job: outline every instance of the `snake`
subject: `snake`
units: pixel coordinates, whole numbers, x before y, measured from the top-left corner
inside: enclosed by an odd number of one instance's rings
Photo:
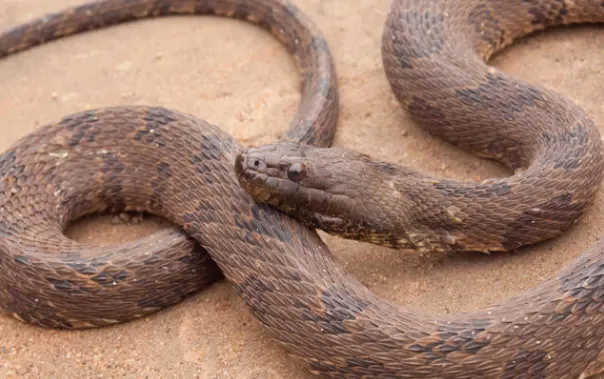
[[[155,158],[153,172],[147,172],[151,181],[142,183],[135,178],[147,170],[133,150],[137,144],[155,150],[154,154],[164,155],[184,148],[170,142],[163,129],[181,118],[168,113],[160,107],[146,106],[133,109],[93,110],[74,115],[40,128],[8,148],[0,157],[0,309],[22,321],[45,327],[75,329],[105,326],[142,317],[171,305],[223,278],[222,273],[203,247],[188,236],[181,227],[165,228],[144,238],[122,244],[103,246],[79,243],[66,237],[63,232],[71,222],[91,213],[149,212],[161,215],[164,205],[161,193],[171,191],[163,182],[167,180],[178,182],[178,175],[167,161]],[[335,67],[325,39],[315,24],[291,2],[278,0],[104,0],[66,9],[14,27],[0,35],[0,57],[5,57],[41,44],[78,33],[136,20],[167,16],[210,15],[241,19],[258,25],[273,34],[291,53],[299,70],[301,98],[297,112],[282,139],[330,147],[338,120],[338,94]],[[220,155],[220,149],[211,145],[191,146],[191,154],[186,159],[190,163],[203,159],[205,146]],[[212,129],[204,122],[194,122],[186,117],[184,122],[192,128],[184,137],[198,129]],[[208,180],[220,181],[225,174],[224,169],[205,175]],[[131,192],[135,189],[150,196],[144,201]],[[129,147],[117,142],[124,137],[134,143]],[[119,127],[123,122],[132,127],[129,133]]]
[[[36,308],[53,307],[57,314],[43,316],[61,318],[63,310],[99,288],[89,278],[88,270],[107,270],[124,256],[111,255],[80,269],[31,250],[25,236],[35,234],[38,247],[80,258],[85,252],[59,249],[55,243],[64,221],[99,203],[119,203],[166,217],[202,246],[254,315],[290,355],[306,363],[312,372],[336,378],[586,378],[604,371],[604,240],[600,240],[552,277],[517,296],[486,308],[456,314],[432,315],[396,305],[376,296],[343,268],[316,231],[317,226],[346,237],[393,247],[490,251],[509,250],[557,236],[577,222],[593,200],[602,177],[602,147],[599,134],[590,118],[568,98],[509,76],[487,65],[490,57],[520,37],[550,26],[604,21],[604,6],[600,0],[393,0],[388,14],[382,38],[382,59],[391,88],[412,118],[429,132],[482,157],[496,159],[515,171],[510,177],[470,183],[438,179],[342,149],[305,146],[293,140],[252,148],[244,147],[218,127],[181,112],[160,107],[118,106],[75,114],[28,135],[2,156],[0,267],[2,271],[0,304],[30,322],[46,323],[36,318]],[[109,320],[128,304],[126,286],[134,286],[144,262],[136,261],[128,270],[112,276],[113,300],[124,302],[106,310]],[[80,326],[88,321],[85,307],[78,308],[83,319],[64,318],[59,327]],[[20,291],[32,284],[26,296],[11,298],[6,282]],[[60,187],[67,176],[80,178],[74,187]],[[52,268],[52,280],[38,280],[48,267]],[[403,204],[385,212],[394,197]],[[483,215],[481,228],[472,220]],[[373,192],[358,189],[371,184]],[[50,297],[36,297],[47,290]]]

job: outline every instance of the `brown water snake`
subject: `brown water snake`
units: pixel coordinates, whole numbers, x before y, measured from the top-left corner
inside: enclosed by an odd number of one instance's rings
[[[602,241],[594,246],[552,278],[521,295],[497,305],[473,312],[436,317],[407,310],[378,298],[343,270],[314,232],[267,206],[254,203],[240,187],[232,165],[242,148],[216,128],[182,114],[159,108],[154,109],[121,107],[98,111],[92,116],[85,113],[67,119],[79,128],[95,127],[101,129],[93,144],[103,142],[105,128],[124,137],[112,140],[128,157],[150,171],[134,175],[133,166],[124,166],[119,173],[112,170],[113,181],[128,177],[134,181],[127,198],[135,204],[150,199],[140,188],[151,188],[158,167],[170,166],[170,180],[157,181],[165,188],[158,196],[163,206],[162,213],[204,246],[256,316],[292,354],[308,362],[314,371],[342,378],[421,378],[542,377],[569,378],[584,377],[604,370],[604,358],[601,354],[604,334]],[[513,122],[521,114],[557,101],[554,116],[563,116],[556,135],[541,135],[536,145],[552,141],[560,148],[589,158],[595,178],[585,178],[592,188],[585,192],[585,207],[598,184],[601,173],[601,148],[598,135],[587,117],[563,97],[514,80],[481,64],[480,52],[490,53],[515,37],[548,24],[601,20],[604,15],[600,2],[535,1],[463,2],[400,0],[393,3],[384,35],[384,61],[393,87],[412,115],[433,131],[464,147],[483,153],[497,152],[497,146],[508,146],[507,152],[519,151],[506,162],[513,167],[529,166],[521,175],[531,175],[531,164],[540,158],[527,153],[550,150],[525,147],[530,138],[506,140],[506,133],[523,130]],[[446,94],[428,91],[433,87],[459,89],[448,93],[467,107],[487,107],[491,115],[501,115],[492,121],[507,120],[491,150],[484,147],[483,135],[474,131],[467,140],[455,141],[454,128],[463,128],[464,124],[450,124],[451,117],[435,107],[421,95],[440,101]],[[129,138],[152,119],[163,124],[159,131],[165,151],[178,147],[180,154],[167,154],[159,159],[152,145]],[[514,94],[512,87],[525,91],[517,98],[503,98],[487,90],[491,84],[508,89],[503,94]],[[570,167],[553,167],[573,171],[584,168],[585,161],[572,159]],[[456,84],[455,80],[470,79],[474,86]],[[465,114],[468,125],[472,125],[474,114]],[[453,27],[464,30],[464,34],[452,34]],[[552,169],[551,161],[545,159],[545,169]],[[500,24],[507,13],[509,25]],[[510,35],[505,27],[517,26]],[[476,146],[466,144],[476,138]],[[556,110],[568,106],[566,113]]]

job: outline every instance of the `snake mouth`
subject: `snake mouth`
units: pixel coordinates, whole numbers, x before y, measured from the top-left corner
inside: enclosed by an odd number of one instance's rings
[[[258,201],[275,205],[274,197],[271,188],[277,186],[276,179],[268,176],[266,172],[266,165],[262,159],[250,156],[247,152],[241,152],[236,156],[234,168],[238,180],[242,188],[255,199]]]
[[[246,154],[244,153],[240,153],[236,156],[234,168],[235,172],[235,173],[237,177],[240,182],[245,181],[246,181],[245,172],[243,166],[244,163],[246,159]]]
[[[235,163],[234,167],[236,176],[241,186],[247,191],[248,191],[251,185],[252,180],[256,177],[255,171],[249,169],[247,165],[247,155],[244,151],[236,156]]]
[[[252,149],[241,152],[236,156],[234,167],[237,178],[242,188],[257,201],[278,207],[284,210],[282,206],[288,202],[300,189],[299,184],[289,178],[286,170],[282,163],[274,164],[274,157],[269,154],[263,154],[263,152]]]

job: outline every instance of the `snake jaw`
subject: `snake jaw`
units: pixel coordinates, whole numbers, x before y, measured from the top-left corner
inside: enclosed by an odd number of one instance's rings
[[[258,201],[279,207],[297,194],[300,188],[300,184],[307,176],[307,169],[304,163],[305,155],[303,146],[299,144],[288,142],[267,145],[257,148],[251,148],[241,152],[235,158],[235,172],[241,186]]]
[[[294,194],[297,190],[296,185],[287,179],[287,174],[282,173],[289,171],[280,169],[284,165],[269,165],[269,163],[274,163],[274,159],[258,152],[245,151],[238,154],[235,160],[235,172],[239,182],[243,189],[257,201],[262,203],[281,208],[289,194]]]

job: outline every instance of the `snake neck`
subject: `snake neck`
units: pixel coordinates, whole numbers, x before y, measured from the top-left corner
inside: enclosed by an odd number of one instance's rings
[[[565,141],[552,140],[529,167],[509,177],[472,182],[435,178],[398,165],[372,160],[368,155],[338,148],[320,148],[284,142],[246,150],[237,157],[235,167],[240,183],[257,200],[276,207],[311,227],[342,237],[399,249],[411,249],[422,252],[473,251],[508,251],[560,235],[577,221],[593,200],[601,175],[601,156],[586,154],[583,133],[575,133],[577,137],[568,139],[568,134],[560,134]],[[571,163],[576,161],[572,155],[559,156],[554,148],[563,142],[569,151],[576,153],[577,158],[594,162],[585,166],[586,171],[593,170],[594,175],[585,175]],[[566,175],[577,180],[556,180]],[[553,176],[544,175],[544,170]]]

